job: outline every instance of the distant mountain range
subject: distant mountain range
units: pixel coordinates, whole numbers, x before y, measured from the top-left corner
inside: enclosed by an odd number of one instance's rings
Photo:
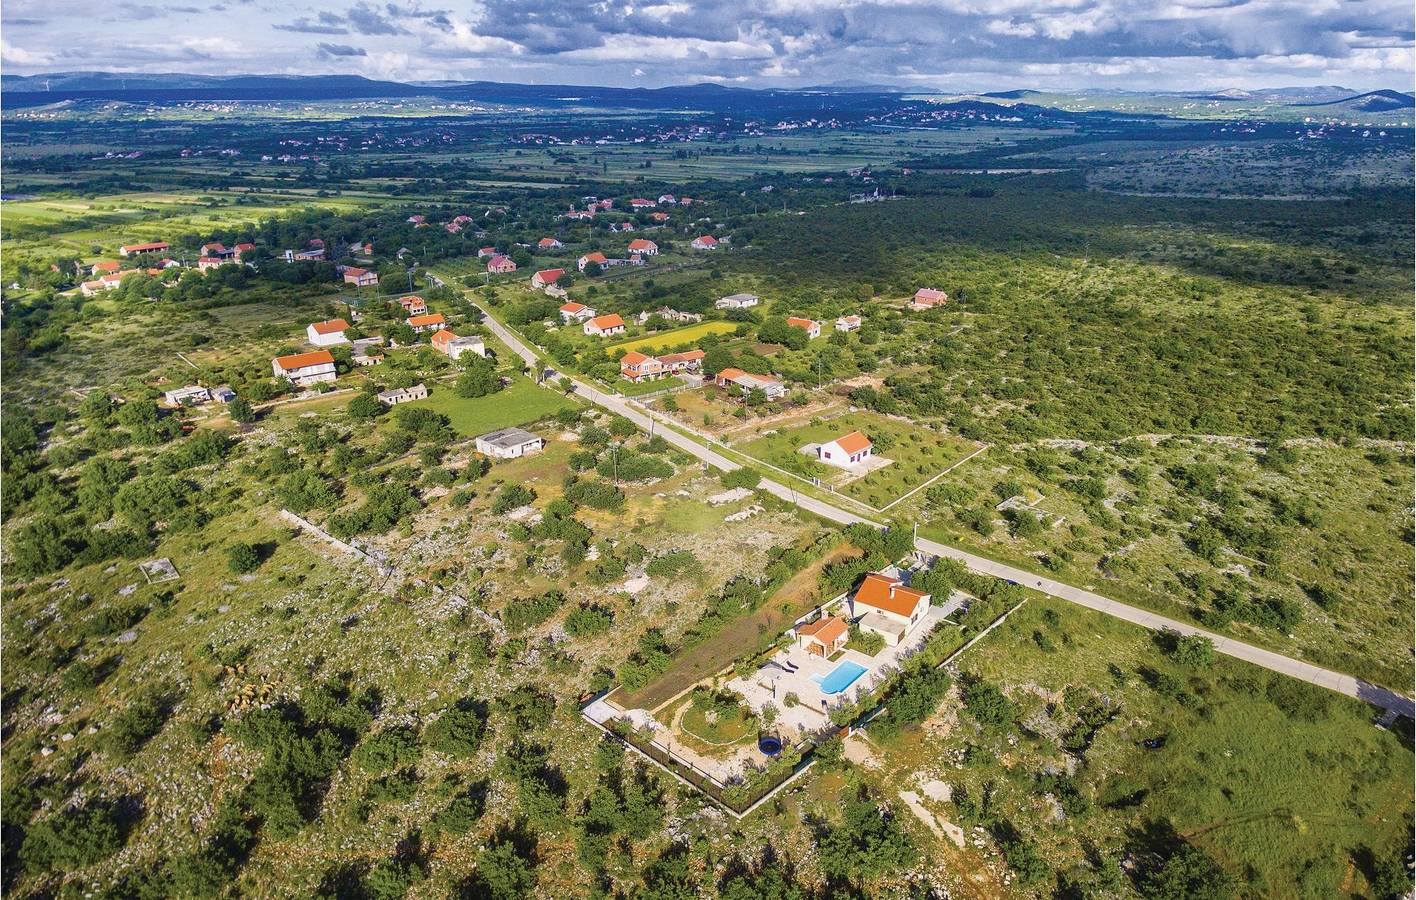
[[[543,108],[589,107],[706,110],[752,114],[805,115],[817,110],[834,114],[868,109],[888,98],[897,103],[905,89],[892,85],[846,82],[793,89],[752,89],[708,83],[657,88],[627,88],[573,85],[538,85],[480,81],[435,81],[407,83],[344,75],[289,76],[277,75],[214,76],[182,74],[136,74],[89,71],[26,76],[0,74],[0,91],[7,107],[38,106],[65,100],[188,101],[246,101],[387,99],[425,97]],[[1341,86],[1327,85],[1253,90],[1231,89],[1206,93],[1093,89],[1069,93],[1018,89],[972,95],[1001,102],[1081,95],[1091,99],[1144,97],[1276,104],[1291,107],[1308,107],[1323,115],[1387,112],[1413,108],[1413,95],[1389,89],[1362,93]],[[911,89],[908,93],[935,93],[927,89]]]

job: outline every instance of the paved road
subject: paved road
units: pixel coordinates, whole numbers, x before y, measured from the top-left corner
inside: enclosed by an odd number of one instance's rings
[[[959,561],[973,571],[1001,578],[1147,628],[1208,637],[1217,651],[1252,664],[1329,689],[1408,716],[1416,715],[1416,703],[1410,698],[1380,686],[1202,629],[1029,571],[982,557],[921,537],[915,545],[923,553]],[[573,379],[576,394],[626,418],[713,467],[728,472],[741,466],[670,427],[658,427],[652,416],[630,406],[625,400]],[[843,524],[880,524],[767,478],[762,479],[759,488],[823,518]],[[543,364],[533,350],[488,314],[486,325],[536,371]]]

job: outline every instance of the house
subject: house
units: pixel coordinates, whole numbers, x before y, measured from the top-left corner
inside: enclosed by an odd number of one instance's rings
[[[633,223],[627,221],[619,223],[612,223],[609,229],[613,232],[631,232],[635,230]]]
[[[287,249],[283,252],[283,258],[288,263],[317,261],[324,260],[325,250],[321,247],[297,251]]]
[[[719,243],[716,238],[710,235],[706,235],[695,238],[690,245],[694,250],[713,250],[718,248]]]
[[[203,256],[198,258],[197,265],[198,270],[203,272],[214,269],[226,264],[229,260],[213,256]]]
[[[499,254],[491,257],[487,264],[487,269],[489,273],[498,274],[508,274],[515,271],[517,267],[516,263],[509,257],[504,255]]]
[[[426,386],[421,382],[410,387],[383,391],[377,394],[378,401],[387,406],[393,406],[427,398],[429,394]]]
[[[211,389],[210,393],[213,400],[223,404],[227,404],[233,401],[237,396],[234,390],[227,385],[222,385],[215,388]]]
[[[410,215],[405,221],[410,224],[422,224],[426,223],[426,216],[421,214]]]
[[[233,249],[233,259],[240,260],[243,254],[256,250],[256,244],[248,242],[237,243]]]
[[[452,223],[462,226],[470,224],[474,221],[472,217],[464,214],[460,214],[452,219]]]
[[[819,445],[817,449],[817,456],[820,461],[841,468],[849,468],[869,458],[873,452],[873,444],[861,431],[853,431],[845,435]]]
[[[581,256],[577,261],[577,267],[579,271],[583,273],[589,265],[595,265],[601,270],[607,268],[609,264],[603,253],[597,252],[592,252]]]
[[[114,273],[120,271],[120,264],[116,261],[101,261],[91,266],[90,273],[97,277],[102,275]]]
[[[457,362],[464,353],[470,352],[478,356],[485,357],[486,353],[485,343],[481,337],[473,336],[458,336],[449,329],[442,329],[434,333],[430,341],[432,347],[450,358],[453,362]]]
[[[810,654],[824,657],[828,657],[844,647],[849,637],[849,624],[845,619],[834,615],[828,615],[811,622],[800,625],[795,628],[796,645]]]
[[[785,385],[779,380],[769,376],[752,374],[735,368],[726,368],[717,373],[715,381],[720,387],[735,388],[745,395],[754,389],[763,391],[768,400],[775,400],[785,395],[786,391]]]
[[[943,291],[927,288],[920,288],[914,295],[909,305],[910,309],[924,309],[945,305],[948,300],[947,294]]]
[[[212,394],[207,388],[197,385],[189,385],[181,388],[164,392],[164,401],[172,406],[194,405],[207,402],[212,399]]]
[[[298,387],[320,382],[331,382],[337,379],[333,356],[326,349],[273,358],[272,363],[274,376],[287,379]]]
[[[490,257],[497,255],[497,251],[495,247],[487,246],[479,249],[477,256],[480,259]]]
[[[474,447],[477,452],[489,457],[501,459],[512,459],[540,451],[544,445],[544,440],[535,434],[520,428],[511,427],[492,432],[475,438]]]
[[[564,269],[557,268],[538,271],[531,278],[531,287],[541,289],[555,285],[565,273]]]
[[[158,268],[164,270],[181,267],[181,263],[170,258],[163,258],[158,261]]]
[[[636,239],[629,242],[628,247],[628,251],[633,254],[639,254],[645,256],[653,256],[658,255],[659,249],[654,242],[644,239]]]
[[[670,374],[677,374],[681,372],[697,372],[701,370],[703,360],[706,352],[698,349],[688,351],[663,355],[658,358],[660,362]]]
[[[620,360],[622,377],[634,383],[638,383],[663,377],[666,373],[663,363],[657,358],[635,351],[628,351]]]
[[[924,618],[930,604],[930,594],[904,586],[902,579],[879,573],[871,573],[866,575],[852,599],[852,615],[858,618],[860,630],[880,634],[889,646],[898,645]]]
[[[589,319],[584,323],[583,330],[586,335],[606,336],[623,333],[627,326],[619,314],[608,314]]]
[[[351,345],[351,360],[355,365],[367,367],[381,364],[384,360],[384,354],[380,351],[385,340],[381,337],[371,337],[354,340]]]
[[[673,322],[694,323],[702,321],[703,315],[696,313],[678,311],[666,306],[652,311],[643,311],[637,317],[638,324],[645,324],[652,316],[658,316],[667,321]]]
[[[543,250],[550,250],[561,249],[563,246],[562,242],[552,237],[546,237],[539,240],[538,245],[538,249]]]
[[[677,201],[674,195],[670,194],[663,194],[658,197],[658,204],[676,205]]]
[[[654,201],[642,198],[635,198],[630,200],[630,208],[636,210],[647,209],[651,209],[656,205]]]
[[[343,281],[358,287],[377,286],[379,282],[377,273],[357,267],[347,267],[343,274]]]
[[[446,323],[443,313],[431,313],[412,316],[405,321],[415,333],[421,333],[428,330],[438,330],[444,328]]]
[[[415,295],[411,295],[400,298],[399,302],[403,310],[406,315],[420,315],[427,312],[427,306],[425,300],[419,296]]]
[[[807,332],[809,339],[814,339],[820,336],[821,330],[821,324],[816,321],[799,317],[786,317],[786,323],[790,326],[799,328]]]
[[[669,216],[667,213],[659,212],[650,213],[651,220],[656,223],[665,223],[669,220]]]
[[[349,322],[341,318],[314,323],[307,326],[307,338],[309,342],[318,346],[328,346],[347,343],[344,332],[350,328]]]
[[[443,225],[446,231],[451,234],[458,234],[463,230],[463,226],[454,222],[450,222]]]
[[[236,250],[227,248],[222,244],[218,242],[210,242],[202,245],[199,249],[200,255],[206,257],[212,257],[224,260],[230,260],[236,256]]]
[[[579,220],[593,220],[595,213],[590,210],[571,210],[565,214],[566,219]]]
[[[840,316],[835,322],[835,330],[839,332],[848,332],[860,329],[862,322],[862,317],[858,315]]]
[[[119,247],[119,252],[121,256],[126,257],[133,255],[147,253],[164,252],[169,249],[169,243],[162,241],[151,242]]]
[[[741,293],[723,297],[715,302],[715,309],[743,309],[758,305],[761,299],[757,296],[745,293]]]
[[[560,306],[559,311],[563,322],[568,323],[575,321],[583,321],[595,318],[597,312],[588,306],[575,302],[568,302]]]

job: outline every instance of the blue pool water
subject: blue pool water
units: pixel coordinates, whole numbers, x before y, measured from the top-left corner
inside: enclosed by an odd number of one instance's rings
[[[867,672],[866,668],[852,661],[847,660],[840,663],[819,682],[821,690],[824,694],[832,695],[842,693],[861,676]]]

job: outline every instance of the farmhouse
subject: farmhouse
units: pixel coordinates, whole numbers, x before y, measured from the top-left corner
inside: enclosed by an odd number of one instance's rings
[[[418,295],[410,295],[398,299],[403,310],[406,315],[420,315],[427,312],[427,308],[426,301]]]
[[[235,244],[234,251],[234,258],[239,260],[242,254],[255,250],[256,246],[254,243],[246,242]]]
[[[659,249],[654,242],[644,239],[636,239],[629,242],[628,247],[628,251],[633,254],[638,254],[646,256],[653,256],[658,255]]]
[[[415,333],[421,333],[428,330],[442,329],[446,323],[444,315],[440,313],[432,313],[423,315],[413,316],[405,320]]]
[[[861,431],[854,431],[822,444],[817,449],[817,456],[822,462],[842,468],[849,468],[872,456],[873,444]]]
[[[745,293],[741,293],[723,297],[715,302],[715,309],[740,309],[752,307],[760,304],[760,297]]]
[[[236,250],[231,248],[227,248],[222,244],[218,242],[210,242],[202,245],[199,249],[200,256],[211,257],[224,260],[230,260],[236,256]]]
[[[619,314],[607,314],[590,319],[584,323],[583,330],[585,334],[590,335],[606,336],[623,333],[627,326]]]
[[[588,306],[572,301],[562,305],[558,310],[564,323],[568,323],[572,321],[584,321],[596,317],[596,311]]]
[[[849,625],[842,617],[831,615],[795,627],[796,645],[810,654],[827,657],[844,647],[849,637]]]
[[[593,252],[581,256],[577,261],[577,267],[580,272],[584,272],[588,266],[595,265],[601,270],[605,269],[609,264],[603,253],[597,252]]]
[[[543,289],[550,286],[554,286],[565,273],[563,269],[557,268],[538,271],[531,278],[530,283],[533,288]]]
[[[638,383],[663,377],[666,373],[663,363],[658,359],[640,352],[631,350],[620,359],[621,367],[621,376],[630,382]]]
[[[551,237],[544,237],[538,241],[538,248],[542,250],[562,249],[563,245],[561,241]]]
[[[858,315],[840,316],[835,322],[835,330],[839,332],[848,332],[860,329],[862,322],[862,317]]]
[[[380,281],[376,272],[357,267],[347,267],[343,273],[343,281],[358,287],[371,286],[377,286]]]
[[[751,374],[735,368],[726,368],[717,373],[715,381],[720,386],[738,389],[744,395],[755,389],[762,391],[769,400],[780,399],[786,392],[785,384],[770,376]]]
[[[487,264],[487,271],[494,274],[508,274],[515,271],[517,267],[516,263],[509,257],[504,255],[499,254],[491,257]]]
[[[313,323],[307,326],[307,338],[309,342],[318,346],[328,346],[345,343],[347,340],[343,333],[350,328],[349,323],[342,318]]]
[[[930,605],[930,594],[904,586],[902,580],[880,573],[871,573],[866,575],[852,599],[852,614],[857,617],[861,630],[879,634],[891,646],[896,646],[922,621]]]
[[[164,401],[175,406],[192,405],[208,402],[212,399],[211,393],[207,388],[197,385],[189,385],[181,388],[164,392]]]
[[[799,317],[787,317],[786,322],[790,326],[802,329],[807,332],[809,339],[814,339],[820,336],[821,330],[821,324],[816,321]]]
[[[446,355],[454,362],[458,361],[462,354],[470,352],[482,357],[486,356],[485,344],[481,337],[473,336],[458,336],[449,329],[442,329],[433,334],[430,343],[433,348]]]
[[[947,304],[948,296],[944,291],[928,288],[920,288],[914,295],[909,305],[911,309],[924,309]]]
[[[513,459],[542,450],[545,441],[535,434],[523,429],[513,427],[492,432],[475,438],[474,445],[476,451],[490,457],[502,459]]]
[[[702,362],[706,353],[700,349],[695,349],[688,351],[659,356],[659,361],[669,373],[676,374],[682,372],[697,372],[701,370]]]
[[[392,406],[427,398],[429,394],[427,388],[422,382],[407,388],[403,388],[383,391],[377,394],[377,400],[385,405]]]
[[[690,245],[694,250],[714,250],[718,248],[719,244],[718,240],[714,237],[710,235],[706,235],[695,238]]]
[[[319,350],[310,352],[278,357],[272,360],[273,373],[276,377],[285,378],[298,387],[320,382],[331,382],[337,379],[333,356],[326,350]]]
[[[164,252],[169,249],[169,243],[162,241],[150,242],[123,246],[118,249],[121,256],[126,257],[137,254],[147,253]]]
[[[198,270],[203,272],[220,267],[230,261],[219,257],[209,256],[203,256],[198,258],[197,265]]]
[[[93,275],[97,276],[114,273],[120,271],[120,264],[116,261],[100,261],[92,266],[90,270]]]

